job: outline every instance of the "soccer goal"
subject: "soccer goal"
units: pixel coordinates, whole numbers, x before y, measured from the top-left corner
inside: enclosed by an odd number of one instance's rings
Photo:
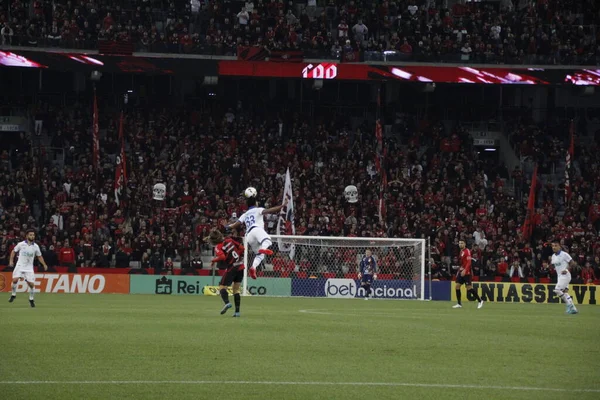
[[[347,298],[355,298],[366,297],[358,276],[360,262],[366,251],[370,250],[377,263],[377,278],[372,285],[371,298],[390,299],[407,299],[424,300],[430,297],[425,282],[430,273],[426,269],[427,240],[423,239],[399,239],[377,238],[297,236],[272,235],[274,254],[265,258],[258,270],[259,279],[253,280],[246,275],[243,284],[243,293],[251,295]],[[255,254],[245,242],[244,262],[247,267],[251,266]]]

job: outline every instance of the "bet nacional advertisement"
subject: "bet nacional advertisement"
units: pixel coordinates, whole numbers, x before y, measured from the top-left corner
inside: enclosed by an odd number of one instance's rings
[[[361,288],[360,281],[351,279],[328,279],[319,278],[315,279],[292,279],[292,296],[318,297],[339,298],[346,298],[365,297],[364,289]],[[420,281],[392,280],[375,280],[372,285],[372,291],[371,298],[388,299],[420,299]],[[431,282],[431,296],[433,300],[450,300],[450,290],[451,282]],[[429,282],[425,282],[425,299],[429,299]]]

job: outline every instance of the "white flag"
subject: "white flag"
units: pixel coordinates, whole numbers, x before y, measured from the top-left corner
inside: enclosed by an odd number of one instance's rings
[[[288,199],[288,202],[286,206],[282,208],[279,214],[278,222],[276,232],[277,235],[295,235],[294,216],[294,212],[293,193],[289,169],[289,167],[286,173],[283,200]],[[294,244],[284,243],[280,237],[278,240],[279,251],[284,252],[289,252],[289,256],[293,261],[295,250]]]

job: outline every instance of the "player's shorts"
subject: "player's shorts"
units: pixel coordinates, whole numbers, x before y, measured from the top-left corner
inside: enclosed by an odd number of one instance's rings
[[[257,227],[252,227],[246,236],[247,242],[252,249],[255,253],[259,250],[264,243],[268,241],[269,246],[271,243],[271,238],[263,228]]]
[[[19,279],[23,278],[26,282],[35,283],[35,274],[33,270],[23,270],[23,269],[19,267],[15,267],[15,268],[12,275],[13,280],[15,279]]]
[[[373,275],[363,275],[361,281],[361,285],[368,285],[372,284],[373,280]]]
[[[570,272],[566,272],[568,273],[563,275],[559,274],[557,278],[557,283],[555,287],[556,290],[565,290],[567,289],[571,279],[571,275]]]
[[[470,274],[465,274],[465,276],[461,276],[460,273],[459,273],[456,279],[456,283],[458,284],[465,285],[471,285],[472,283],[472,275]]]
[[[234,283],[239,283],[243,281],[244,273],[244,265],[236,266],[228,269],[222,277],[220,283],[221,286],[230,286]]]

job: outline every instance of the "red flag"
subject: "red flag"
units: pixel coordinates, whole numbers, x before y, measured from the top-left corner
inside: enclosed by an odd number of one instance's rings
[[[120,206],[122,197],[127,180],[126,167],[126,162],[125,145],[123,129],[123,113],[121,113],[119,125],[119,137],[121,145],[120,153],[116,160],[115,181],[114,183],[115,201],[119,207]]]
[[[574,121],[571,121],[570,128],[570,145],[566,156],[565,177],[565,202],[567,203],[570,201],[572,192],[570,182],[571,165],[574,154]]]
[[[99,120],[96,94],[95,89],[94,91],[93,115],[93,161],[94,171],[98,171],[100,162],[99,157],[99,127],[98,118]]]
[[[381,122],[382,121],[378,120],[376,122],[376,130],[375,132],[378,145],[381,144],[383,138],[382,133],[382,127]]]
[[[530,191],[528,200],[527,213],[522,229],[523,234],[527,240],[529,239],[532,233],[534,226],[534,219],[533,221],[535,210],[535,197],[537,182],[537,174],[538,168],[536,164],[532,177]]]
[[[378,209],[378,215],[380,222],[384,220],[386,215],[385,202],[384,196],[387,185],[387,176],[385,166],[385,151],[383,147],[383,142],[382,125],[379,119],[376,122],[376,130],[375,132],[377,141],[376,148],[376,154],[375,163],[377,171],[381,178]]]
[[[387,175],[385,171],[382,171],[382,178],[380,188],[379,200],[378,215],[380,222],[385,220],[386,216],[385,193],[387,186]]]

